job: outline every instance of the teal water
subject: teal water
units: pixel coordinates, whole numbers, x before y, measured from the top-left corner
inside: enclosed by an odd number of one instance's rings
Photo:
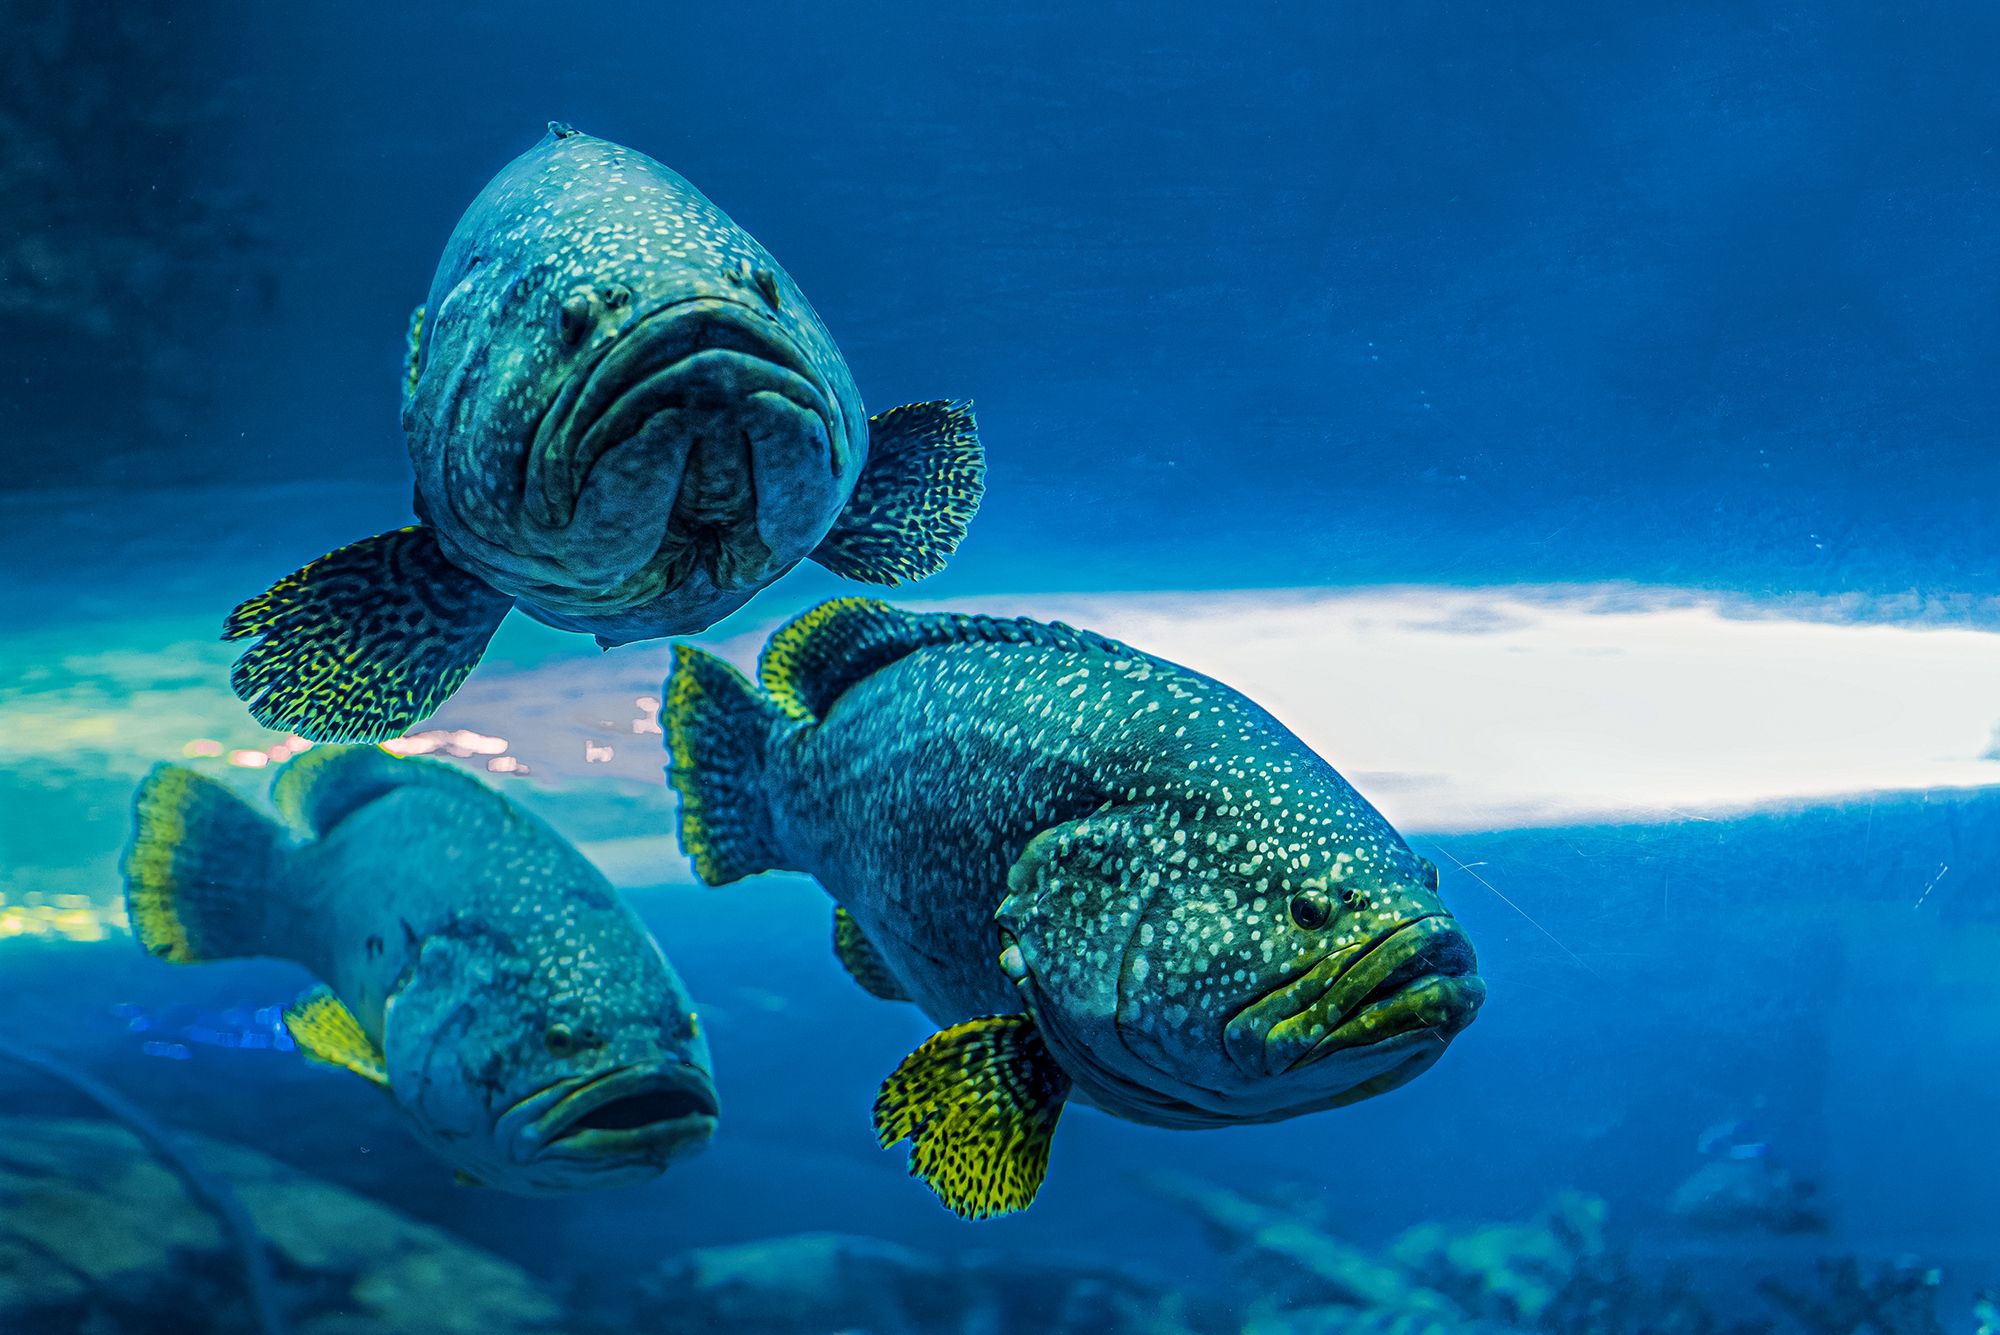
[[[1992,16],[1974,6],[1404,7],[818,9],[611,6],[580,16],[503,5],[466,17],[209,9],[95,24],[80,5],[15,5],[0,160],[0,343],[13,355],[0,439],[0,1036],[111,1086],[243,1202],[273,1253],[287,1324],[300,1332],[481,1331],[1974,1331],[1979,1291],[2000,1286],[2000,1158],[1992,1143],[2000,1044],[2000,651],[1996,423]],[[291,1052],[271,1016],[311,980],[270,960],[176,969],[144,957],[124,924],[118,870],[134,785],[157,760],[179,760],[255,795],[293,744],[254,723],[230,691],[221,614],[305,559],[405,519],[410,485],[395,414],[401,331],[457,210],[554,115],[637,146],[687,173],[781,257],[839,337],[872,408],[941,393],[975,398],[992,464],[988,502],[947,572],[895,595],[907,605],[1063,619],[1122,638],[1244,689],[1331,760],[1442,870],[1442,895],[1477,945],[1490,1003],[1434,1070],[1378,1101],[1270,1126],[1170,1133],[1074,1111],[1032,1210],[972,1225],[945,1213],[869,1128],[875,1087],[932,1027],[854,987],[830,952],[824,893],[798,875],[702,888],[677,847],[656,721],[667,643],[612,650],[511,617],[468,686],[414,732],[573,839],[627,897],[690,985],[712,1040],[724,1124],[710,1150],[643,1187],[535,1200],[455,1184],[374,1089]],[[43,1069],[0,1063],[0,1330],[249,1331],[237,1255],[139,1142]],[[786,616],[852,586],[803,567],[696,640],[742,665]]]

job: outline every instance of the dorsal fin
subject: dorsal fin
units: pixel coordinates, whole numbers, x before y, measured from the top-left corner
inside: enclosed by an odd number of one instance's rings
[[[1002,619],[976,615],[907,612],[875,599],[852,597],[825,601],[776,630],[759,659],[759,681],[764,690],[789,717],[804,720],[817,719],[845,691],[868,676],[922,648],[951,643],[1035,644],[1063,650],[1092,650],[1122,656],[1137,656],[1137,652],[1119,642],[1057,622],[1043,623],[1026,618]]]
[[[325,837],[343,818],[390,792],[409,786],[422,786],[498,802],[499,798],[474,776],[447,763],[418,757],[400,758],[371,745],[328,745],[313,748],[288,762],[272,784],[272,801],[281,816],[299,837]]]

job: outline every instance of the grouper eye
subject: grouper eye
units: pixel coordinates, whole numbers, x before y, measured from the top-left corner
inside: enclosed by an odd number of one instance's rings
[[[588,1029],[581,1032],[574,1031],[569,1025],[558,1022],[550,1025],[544,1035],[545,1046],[552,1055],[561,1057],[601,1045],[602,1040]]]
[[[1315,930],[1324,926],[1332,917],[1332,906],[1325,892],[1315,889],[1305,889],[1295,894],[1290,901],[1289,908],[1290,915],[1295,924],[1304,930]]]
[[[566,346],[574,346],[580,342],[595,320],[594,294],[586,292],[573,292],[566,299],[560,308],[558,320],[558,333],[561,340]]]

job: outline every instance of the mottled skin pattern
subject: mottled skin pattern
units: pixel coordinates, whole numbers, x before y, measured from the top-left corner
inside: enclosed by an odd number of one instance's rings
[[[1471,1017],[1483,993],[1466,942],[1437,897],[1435,871],[1326,763],[1259,707],[1219,682],[1131,650],[1059,627],[1066,644],[957,643],[923,648],[862,679],[834,701],[819,723],[782,724],[769,739],[765,774],[784,865],[810,871],[846,907],[925,1013],[943,1028],[979,1015],[1029,1011],[1082,1097],[1131,1120],[1182,1127],[1283,1118],[1377,1094],[1425,1070]],[[1293,901],[1326,909],[1324,924],[1308,930],[1293,918]]]
[[[287,894],[275,898],[267,934],[273,953],[295,958],[331,986],[386,1057],[391,1089],[416,1131],[441,1155],[484,1184],[524,1191],[562,1190],[644,1179],[706,1140],[715,1122],[707,1045],[683,985],[643,926],[596,869],[554,831],[472,780],[431,762],[392,761],[376,752],[381,764],[407,769],[411,780],[345,815],[326,835],[287,854]],[[552,1143],[590,1103],[666,1094],[707,1109],[672,1128],[585,1133]],[[588,1093],[558,1110],[553,1105],[588,1085]]]
[[[702,630],[810,553],[854,489],[868,450],[868,422],[854,381],[820,318],[776,260],[683,178],[635,150],[552,125],[550,134],[493,179],[462,217],[444,252],[426,306],[404,416],[421,514],[435,528],[445,554],[549,624],[596,634],[607,644]]]

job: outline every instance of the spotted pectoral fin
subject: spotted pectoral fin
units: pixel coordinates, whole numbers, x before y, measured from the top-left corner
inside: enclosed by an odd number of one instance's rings
[[[888,1001],[911,1001],[910,996],[846,908],[835,906],[833,941],[836,954],[845,969],[869,994]]]
[[[224,639],[259,638],[232,670],[231,685],[259,722],[320,742],[385,740],[434,711],[468,676],[514,600],[447,560],[430,528],[415,525],[350,544],[311,563],[235,608],[224,625]]]
[[[883,1147],[910,1140],[909,1167],[953,1212],[971,1220],[1018,1211],[1033,1202],[1046,1171],[1051,1140],[1071,1082],[1049,1052],[1029,1015],[1015,1014],[971,1019],[934,1035],[909,1056],[883,1084],[875,1101],[873,1120]]]
[[[286,1030],[302,1052],[314,1060],[349,1070],[386,1089],[389,1083],[384,1055],[363,1029],[361,1023],[331,989],[322,985],[307,991],[283,1013]]]
[[[970,404],[960,402],[933,401],[900,406],[871,418],[867,460],[851,497],[810,559],[838,575],[871,583],[892,585],[937,573],[961,541],[983,495],[985,462]]]

